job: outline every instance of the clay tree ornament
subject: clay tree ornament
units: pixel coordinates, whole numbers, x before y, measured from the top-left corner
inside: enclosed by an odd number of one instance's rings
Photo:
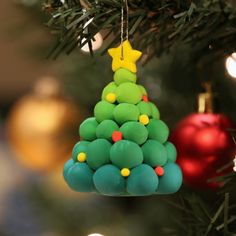
[[[110,196],[142,196],[156,194],[171,194],[177,192],[181,186],[182,182],[182,173],[180,167],[175,163],[177,153],[174,145],[167,141],[169,134],[169,130],[167,126],[160,118],[160,114],[158,109],[154,104],[149,101],[147,92],[143,86],[136,84],[136,62],[141,56],[141,52],[133,49],[127,39],[119,47],[110,49],[109,48],[108,52],[112,58],[112,69],[114,72],[114,81],[108,84],[104,89],[102,93],[101,100],[96,105],[94,109],[94,117],[88,118],[81,123],[79,130],[81,141],[75,144],[72,153],[72,158],[66,162],[63,173],[65,180],[71,189],[80,192],[93,192]]]

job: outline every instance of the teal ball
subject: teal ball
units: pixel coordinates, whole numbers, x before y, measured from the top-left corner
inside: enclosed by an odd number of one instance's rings
[[[119,68],[121,69],[116,70],[114,74],[114,80],[117,85],[119,85],[123,83],[128,82],[136,83],[137,78],[135,73],[133,73],[130,71],[124,68]]]
[[[97,139],[98,138],[106,139],[110,141],[112,140],[112,134],[114,131],[118,131],[119,129],[119,127],[114,121],[110,120],[106,120],[102,121],[97,127],[96,132]]]
[[[143,124],[139,123],[140,122],[130,121],[132,122],[127,122],[123,124],[120,128],[120,130],[122,133],[124,139],[132,141],[140,145],[144,143],[147,139],[148,135],[148,132],[146,128]]]
[[[118,124],[122,124],[128,121],[137,121],[139,117],[140,113],[138,108],[135,105],[126,103],[121,103],[123,104],[120,104],[115,107],[113,115],[114,115],[114,118]]]
[[[81,163],[77,162],[71,167],[70,168],[67,174],[65,179],[67,183],[70,187],[72,189],[79,192],[92,192],[95,190],[93,180],[93,172],[91,168],[85,163]]]
[[[123,194],[125,191],[125,181],[124,177],[121,176],[120,171],[118,168],[110,164],[100,167],[97,171],[96,171],[93,177],[94,184],[98,192],[105,195],[115,196]]]
[[[174,145],[170,142],[167,142],[163,145],[166,147],[167,153],[167,157],[168,161],[170,161],[175,162],[177,158],[177,151]]]
[[[65,180],[67,179],[67,175],[69,171],[69,169],[76,163],[72,160],[74,159],[71,159],[67,161],[64,165],[63,171],[63,175]]]
[[[122,169],[123,168],[132,168],[142,163],[143,159],[143,154],[141,149],[136,143],[126,140],[121,140],[112,145],[110,152],[110,158],[112,163],[118,167]]]
[[[167,152],[165,146],[163,145],[159,142],[155,140],[148,140],[142,147],[143,154],[144,158],[144,162],[153,167],[162,166],[166,164],[167,160]]]
[[[104,120],[112,120],[113,118],[113,111],[115,107],[115,105],[105,101],[101,101],[97,103],[94,109],[94,114],[97,121],[98,122],[100,123],[101,122]]]
[[[95,139],[96,139],[96,129],[98,125],[98,123],[94,117],[89,117],[91,118],[88,118],[82,122],[79,128],[79,134],[82,139],[87,141],[91,141]]]
[[[134,195],[134,196],[138,195],[142,196],[143,195],[147,195],[154,194],[156,190],[158,187],[158,177],[155,172],[150,166],[145,164],[142,164],[138,166],[131,170],[131,173],[127,180],[127,191],[130,195]]]
[[[156,119],[160,119],[160,113],[158,109],[154,103],[150,102],[149,103],[151,107],[152,113],[152,118]]]
[[[157,194],[170,194],[174,193],[178,191],[182,184],[182,174],[181,170],[178,165],[172,162],[168,162],[163,168],[164,168],[164,175],[160,177],[159,178],[159,185],[157,190]]]
[[[78,154],[82,152],[86,153],[87,149],[87,147],[90,142],[86,141],[80,141],[78,142],[77,142],[73,148],[72,153],[72,157],[75,162],[77,162],[77,158]]]
[[[111,82],[103,89],[102,94],[102,100],[106,100],[106,98],[107,94],[111,93],[115,93],[115,91],[117,87],[115,83],[116,82]]]
[[[153,139],[159,141],[160,143],[164,143],[166,142],[169,135],[169,129],[168,127],[163,121],[155,119],[151,119],[146,127],[147,127],[149,135],[149,139]]]
[[[152,116],[152,109],[151,105],[147,102],[142,101],[138,103],[137,106],[140,112],[140,114],[144,114],[150,117]]]
[[[117,100],[120,103],[124,103],[137,104],[142,98],[142,94],[138,86],[139,85],[134,84],[134,83],[127,82],[119,85],[116,90]]]
[[[87,150],[87,155],[86,159],[88,164],[92,169],[96,169],[103,165],[104,165],[110,162],[110,155],[111,143],[105,139],[96,139],[88,145]]]

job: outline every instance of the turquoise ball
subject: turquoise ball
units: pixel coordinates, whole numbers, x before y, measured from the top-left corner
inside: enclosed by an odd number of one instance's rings
[[[162,121],[160,120],[152,119],[148,122],[150,123],[146,126],[149,134],[149,139],[153,139],[159,141],[160,143],[164,143],[166,142],[169,135],[169,129],[166,124]]]
[[[102,121],[97,127],[96,132],[97,139],[98,138],[106,139],[110,141],[112,140],[112,134],[114,131],[118,131],[119,129],[119,127],[114,121],[110,120],[106,120]]]
[[[146,128],[143,124],[139,123],[140,122],[130,121],[132,122],[127,122],[123,124],[120,128],[120,130],[122,133],[124,139],[132,141],[140,145],[144,143],[147,139],[148,135],[148,132]]]
[[[166,147],[167,153],[167,157],[168,161],[170,161],[175,162],[177,158],[177,151],[174,145],[170,142],[167,142],[163,145]]]
[[[140,114],[144,114],[150,117],[152,116],[152,108],[150,104],[146,102],[141,101],[141,102],[138,103],[137,106],[140,112]]]
[[[96,139],[96,129],[98,125],[98,123],[94,117],[89,117],[91,118],[88,118],[82,122],[79,128],[79,134],[81,138],[88,141],[92,141],[92,140]]]
[[[164,175],[160,177],[159,178],[159,185],[156,193],[159,194],[170,194],[174,193],[178,191],[182,184],[182,174],[181,170],[178,165],[172,162],[168,162],[163,168],[164,168]]]
[[[128,121],[137,121],[139,117],[140,113],[138,108],[135,105],[126,103],[121,103],[123,104],[120,104],[115,107],[113,115],[114,115],[114,118],[118,124],[122,124]]]
[[[103,89],[102,94],[102,100],[106,100],[106,98],[107,94],[111,93],[115,93],[115,91],[117,87],[115,83],[116,82],[111,82]]]
[[[116,90],[117,100],[120,103],[124,103],[137,104],[142,98],[142,94],[138,86],[139,85],[134,84],[134,83],[127,82],[119,85]]]
[[[104,120],[112,120],[113,118],[113,111],[115,107],[115,105],[105,101],[101,101],[97,103],[94,109],[94,114],[96,119],[99,123],[103,121]]]
[[[87,149],[87,147],[90,142],[86,141],[80,141],[76,143],[72,151],[72,157],[75,162],[77,162],[77,158],[78,154],[82,152],[86,153]]]
[[[87,157],[86,159],[88,164],[92,169],[96,169],[105,164],[109,163],[110,161],[110,155],[111,143],[105,139],[96,139],[88,145],[87,150]]]
[[[163,145],[159,142],[155,140],[148,140],[142,147],[143,154],[144,158],[144,162],[153,167],[162,166],[166,164],[167,160],[167,152],[165,146]]]
[[[70,187],[72,189],[79,192],[91,192],[95,190],[93,182],[93,172],[91,168],[85,163],[81,163],[77,162],[71,167],[70,168],[67,174],[65,179],[67,183]]]
[[[120,195],[125,192],[125,181],[124,177],[121,176],[120,171],[118,168],[110,164],[100,167],[97,171],[96,171],[93,177],[94,184],[98,192],[105,195],[115,196]]]
[[[136,79],[136,74],[124,68],[119,68],[121,69],[116,70],[114,74],[114,80],[117,85],[119,85],[123,83],[128,82],[136,83],[137,77]]]
[[[152,113],[152,118],[156,119],[160,119],[160,113],[158,109],[154,103],[150,102],[149,103],[151,107]]]
[[[64,165],[63,171],[63,175],[65,180],[67,179],[67,175],[69,170],[75,163],[73,160],[74,159],[71,159],[67,161]]]
[[[142,196],[143,195],[147,195],[154,194],[156,190],[158,187],[158,177],[155,172],[150,166],[145,164],[142,164],[138,166],[131,170],[131,173],[127,180],[127,191],[130,195],[134,195],[134,196],[138,195]]]
[[[136,143],[126,140],[121,140],[112,145],[110,152],[110,158],[112,163],[118,167],[122,169],[123,168],[132,168],[142,163],[143,159],[143,154],[141,149]]]

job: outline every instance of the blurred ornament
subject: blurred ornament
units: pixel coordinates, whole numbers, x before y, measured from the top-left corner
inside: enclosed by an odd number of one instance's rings
[[[34,92],[24,97],[17,102],[10,113],[8,120],[7,129],[10,143],[15,151],[20,162],[30,169],[40,171],[48,171],[61,165],[70,155],[73,144],[77,139],[77,135],[74,131],[77,127],[77,123],[81,121],[81,118],[75,105],[69,100],[60,94],[60,87],[57,81],[51,78],[42,78],[35,86]]]
[[[224,114],[213,114],[213,96],[210,86],[205,86],[207,91],[207,92],[200,94],[198,98],[198,113],[192,114],[185,118],[178,124],[171,137],[172,142],[174,143],[177,149],[178,153],[177,163],[181,166],[185,183],[193,187],[204,188],[204,189],[211,188],[215,188],[223,183],[209,182],[208,180],[232,171],[231,167],[220,171],[219,170],[233,160],[233,151],[235,148],[233,141],[230,135],[229,131],[233,126],[230,120]]]
[[[234,53],[233,53],[229,56],[227,57],[226,62],[226,67],[228,74],[234,78],[236,78],[236,52]]]

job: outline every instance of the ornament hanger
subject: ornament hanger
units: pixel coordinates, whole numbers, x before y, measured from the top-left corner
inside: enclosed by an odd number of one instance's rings
[[[121,60],[125,59],[124,58],[123,48],[123,44],[124,40],[128,40],[129,38],[129,13],[128,0],[121,0],[123,1],[121,9],[121,31],[120,29],[121,35]],[[125,8],[126,14],[126,18],[124,21],[124,6]],[[124,32],[125,30],[125,34]]]

